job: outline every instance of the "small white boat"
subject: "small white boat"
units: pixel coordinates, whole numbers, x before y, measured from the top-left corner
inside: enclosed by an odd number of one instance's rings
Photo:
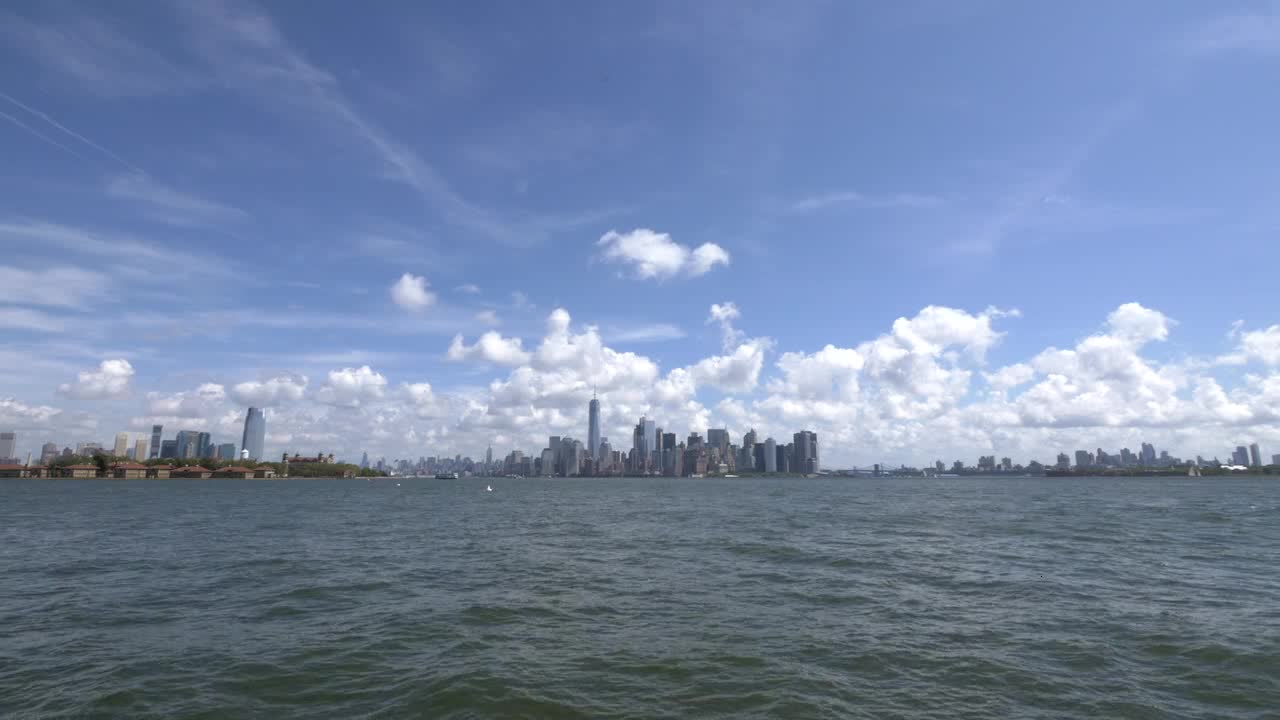
[[[486,487],[486,491],[489,492],[493,492],[493,491],[492,487],[487,485]]]

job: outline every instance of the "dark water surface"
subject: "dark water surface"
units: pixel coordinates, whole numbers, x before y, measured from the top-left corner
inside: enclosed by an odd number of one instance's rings
[[[1280,481],[1264,479],[962,479],[930,480],[626,480],[492,481],[495,493],[483,493],[485,481],[0,481],[0,717],[541,717],[1280,718]]]

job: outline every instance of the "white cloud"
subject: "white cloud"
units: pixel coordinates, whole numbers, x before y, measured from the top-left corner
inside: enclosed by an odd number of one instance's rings
[[[249,381],[238,383],[232,388],[231,396],[238,404],[257,407],[268,407],[301,400],[308,384],[308,377],[300,375],[286,375],[271,378],[261,381]]]
[[[59,385],[58,392],[81,399],[99,399],[116,398],[126,395],[129,390],[129,383],[135,372],[130,363],[124,359],[112,359],[102,361],[96,370],[83,371],[79,373],[76,382]]]
[[[211,223],[230,222],[246,219],[247,214],[239,209],[202,198],[192,194],[181,192],[157,182],[146,174],[133,172],[115,176],[108,181],[106,187],[107,194],[111,197],[136,203],[156,220],[178,226],[198,226]]]
[[[942,199],[935,196],[904,193],[885,195],[869,195],[854,191],[837,191],[804,198],[793,203],[789,208],[792,212],[805,213],[836,207],[851,207],[863,209],[887,209],[896,208],[919,209],[934,207],[942,204]]]
[[[727,353],[742,341],[743,333],[735,328],[734,322],[742,316],[738,308],[733,302],[726,302],[722,304],[711,304],[707,323],[715,323],[720,325],[722,333],[722,347]]]
[[[0,427],[18,430],[47,428],[63,412],[59,409],[54,407],[29,405],[12,397],[2,397],[0,401]]]
[[[1153,341],[1162,341],[1167,339],[1172,321],[1160,312],[1146,308],[1134,301],[1120,306],[1108,316],[1107,322],[1113,336],[1138,345]]]
[[[501,324],[501,321],[497,314],[494,310],[483,310],[475,314],[476,321],[489,326],[497,326]]]
[[[1265,55],[1280,54],[1280,17],[1273,13],[1237,13],[1221,16],[1199,26],[1186,36],[1186,45],[1189,50],[1200,53],[1215,52],[1239,52]]]
[[[692,366],[689,370],[694,381],[698,383],[711,385],[727,392],[746,392],[756,387],[764,362],[764,354],[769,344],[762,340],[752,340],[741,345],[729,354],[705,358]]]
[[[206,382],[193,391],[168,394],[153,392],[147,394],[147,411],[150,416],[187,419],[202,418],[219,410],[227,397],[223,385]]]
[[[1256,359],[1268,365],[1275,366],[1280,365],[1280,325],[1273,325],[1263,330],[1249,331],[1241,333],[1240,349],[1242,353],[1248,357]]]
[[[728,265],[731,257],[724,249],[713,243],[705,243],[693,249],[676,242],[667,234],[640,228],[624,234],[612,230],[604,234],[596,244],[602,248],[601,257],[607,262],[627,264],[633,266],[635,274],[642,279],[667,279],[678,275],[699,276],[707,273],[717,265]]]
[[[485,333],[471,346],[466,345],[461,335],[455,336],[448,350],[447,357],[453,361],[476,360],[502,365],[521,365],[528,362],[531,355],[523,349],[520,338],[503,338],[498,332],[490,331]]]
[[[410,310],[420,310],[429,306],[435,302],[436,296],[427,289],[427,283],[425,277],[415,276],[406,272],[390,289],[391,298],[397,305]]]
[[[468,283],[457,286],[455,289],[459,292],[467,294],[479,294],[481,291],[480,287],[474,284]]]
[[[46,269],[26,270],[14,267],[0,266],[0,302],[19,304],[69,308],[83,307],[86,302],[106,297],[109,284],[107,277],[100,273],[72,267],[58,267]]]
[[[384,376],[366,365],[358,368],[346,368],[330,371],[324,384],[317,393],[318,401],[325,404],[346,407],[357,407],[382,399],[387,382]]]
[[[680,327],[667,323],[657,323],[611,329],[606,333],[606,338],[609,342],[624,343],[641,343],[674,340],[683,338],[687,335]]]

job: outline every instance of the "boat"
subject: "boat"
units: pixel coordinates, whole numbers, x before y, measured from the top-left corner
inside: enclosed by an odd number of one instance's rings
[[[454,472],[449,472],[447,473],[438,473],[434,475],[435,479],[440,480],[454,480],[459,479],[458,473]]]
[[[1201,477],[1201,473],[1198,466],[1192,465],[1188,470],[1188,477]]]

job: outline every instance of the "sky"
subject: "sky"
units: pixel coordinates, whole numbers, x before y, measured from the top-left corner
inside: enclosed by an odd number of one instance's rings
[[[247,406],[267,408],[267,454],[332,452],[347,459],[538,451],[552,434],[586,438],[588,399],[601,397],[603,433],[624,448],[642,413],[681,437],[712,426],[786,439],[801,428],[817,432],[824,466],[975,461],[980,454],[1052,462],[1058,452],[1154,443],[1176,455],[1221,456],[1249,441],[1280,454],[1280,102],[1280,4],[1131,2],[1079,8],[1063,3],[971,2],[428,3],[247,2],[195,1],[167,3],[8,2],[0,10],[0,431],[17,430],[20,456],[44,443],[111,442],[116,432],[210,430],[217,442],[238,442]]]

